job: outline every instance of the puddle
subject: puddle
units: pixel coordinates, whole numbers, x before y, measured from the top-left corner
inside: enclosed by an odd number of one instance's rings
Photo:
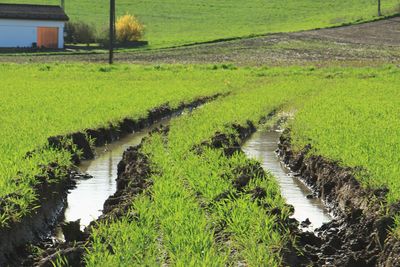
[[[96,159],[84,161],[78,166],[82,173],[87,173],[94,178],[79,180],[77,183],[77,187],[71,191],[67,198],[68,205],[65,212],[65,222],[80,220],[81,228],[89,225],[91,221],[95,220],[102,214],[103,204],[108,198],[116,192],[117,167],[122,158],[124,152],[128,147],[140,144],[143,138],[152,130],[161,125],[168,125],[171,118],[171,116],[142,130],[129,135],[108,145],[96,149]]]
[[[279,184],[281,192],[287,203],[293,205],[295,209],[295,213],[292,217],[302,222],[308,218],[311,222],[311,225],[305,229],[313,230],[332,220],[332,218],[329,214],[322,201],[318,198],[310,199],[306,197],[313,192],[301,181],[292,175],[289,169],[285,167],[279,159],[275,152],[280,137],[280,133],[275,131],[267,131],[258,131],[247,141],[243,147],[244,152],[250,157],[258,160],[262,163],[262,167],[266,170],[271,172],[276,178]]]

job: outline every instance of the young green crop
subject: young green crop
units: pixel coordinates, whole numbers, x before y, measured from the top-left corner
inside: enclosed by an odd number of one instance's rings
[[[234,123],[244,123],[249,119],[256,121],[262,116],[284,105],[289,108],[296,106],[300,114],[312,109],[307,102],[324,106],[327,114],[329,110],[325,104],[327,94],[333,97],[341,91],[357,95],[358,88],[364,88],[365,92],[375,89],[374,83],[362,82],[374,73],[380,85],[393,98],[397,96],[390,86],[397,80],[398,68],[391,67],[379,69],[340,69],[340,75],[337,69],[254,69],[252,75],[266,78],[259,80],[258,86],[248,86],[244,89],[236,91],[228,97],[208,104],[188,115],[172,120],[166,143],[160,135],[154,135],[146,141],[143,150],[150,156],[154,166],[159,170],[159,174],[152,177],[154,185],[146,202],[147,210],[141,209],[135,201],[132,210],[145,218],[153,214],[154,223],[145,225],[149,228],[142,231],[152,233],[153,244],[146,244],[157,250],[139,259],[131,259],[121,262],[121,256],[126,253],[125,246],[129,246],[135,252],[141,245],[135,241],[125,244],[120,242],[126,229],[134,229],[143,224],[141,220],[117,222],[119,231],[115,236],[105,229],[110,225],[101,225],[95,232],[95,238],[92,250],[87,254],[86,259],[90,266],[101,265],[105,254],[110,265],[141,265],[147,262],[154,262],[158,265],[168,264],[175,266],[188,266],[207,265],[216,266],[242,264],[254,266],[281,266],[281,251],[290,237],[285,227],[279,225],[274,217],[266,212],[262,206],[279,207],[283,210],[282,217],[289,216],[276,183],[271,176],[253,180],[245,190],[251,190],[257,186],[266,190],[268,196],[265,200],[269,205],[256,205],[248,195],[240,195],[224,201],[216,201],[215,197],[224,192],[233,192],[232,182],[235,177],[231,171],[237,167],[252,163],[244,155],[238,154],[231,158],[224,157],[219,150],[206,149],[200,155],[193,152],[193,146],[211,138],[218,131],[228,133],[232,132],[230,125]],[[107,253],[107,245],[102,242],[106,236],[108,240],[117,244],[122,249],[111,254]],[[346,123],[347,117],[337,116],[341,123]],[[199,251],[200,236],[204,242]],[[314,125],[317,130],[326,124]],[[210,261],[209,255],[213,255],[215,261]],[[338,106],[347,106],[342,103],[334,103]],[[368,116],[377,116],[369,112]]]
[[[399,166],[400,160],[400,69],[393,66],[380,71],[372,69],[357,74],[345,84],[326,90],[317,96],[309,99],[300,108],[291,127],[295,145],[298,149],[310,142],[314,148],[313,154],[320,154],[330,159],[339,161],[343,166],[362,167],[363,171],[358,173],[358,177],[363,184],[374,188],[384,186],[389,187],[389,202],[400,200],[400,170]],[[345,71],[338,69],[332,71],[329,77],[334,79],[348,75]]]
[[[221,152],[209,149],[199,156],[192,151],[193,146],[211,138],[217,131],[231,133],[231,123],[244,123],[249,119],[255,121],[276,109],[296,107],[299,111],[292,127],[296,144],[299,148],[311,139],[317,153],[336,159],[341,159],[347,166],[361,165],[373,175],[367,177],[372,185],[388,184],[393,199],[399,199],[394,190],[400,184],[392,174],[398,175],[398,142],[397,132],[399,68],[394,66],[374,69],[330,68],[253,68],[237,69],[233,66],[136,66],[122,65],[111,68],[96,64],[46,65],[15,65],[5,64],[0,66],[1,93],[0,104],[0,197],[18,191],[25,198],[15,200],[15,206],[7,206],[0,214],[1,225],[25,216],[35,197],[31,184],[39,170],[37,165],[56,161],[64,165],[69,165],[70,154],[53,150],[44,147],[49,136],[103,126],[126,117],[138,118],[146,115],[147,110],[169,101],[173,107],[182,101],[189,101],[201,96],[230,91],[231,95],[208,104],[189,115],[172,120],[167,145],[160,135],[155,135],[146,143],[144,148],[160,172],[152,177],[154,185],[148,193],[138,198],[132,205],[132,211],[141,216],[139,221],[128,216],[121,221],[101,226],[94,234],[93,250],[85,257],[89,265],[158,265],[164,263],[175,265],[195,265],[201,263],[216,265],[238,263],[280,265],[280,251],[289,237],[285,228],[276,223],[275,218],[244,195],[230,201],[215,204],[214,197],[223,192],[232,190],[233,168],[251,163],[243,154],[230,158],[222,157]],[[282,217],[289,216],[276,184],[271,175],[250,182],[248,189],[261,187],[269,193],[265,201],[272,207],[282,207]],[[223,232],[217,232],[216,223],[226,222]],[[25,153],[38,149],[31,159],[24,159]],[[228,242],[218,242],[219,235],[228,236]],[[18,173],[22,182],[14,183]],[[113,246],[112,254],[108,245]]]
[[[168,102],[172,106],[177,106],[180,102],[192,100],[199,97],[232,90],[248,80],[242,78],[245,73],[232,77],[229,72],[217,71],[206,68],[196,70],[191,67],[180,67],[166,68],[158,66],[154,67],[137,67],[125,65],[116,67],[83,64],[69,65],[16,65],[6,64],[0,66],[1,95],[0,106],[0,198],[18,191],[18,197],[11,198],[12,205],[1,208],[0,216],[0,226],[4,226],[9,221],[17,221],[28,212],[28,208],[36,198],[31,185],[36,183],[35,175],[40,174],[39,165],[55,162],[65,166],[69,164],[71,155],[66,152],[54,151],[45,147],[49,136],[62,135],[76,131],[104,126],[121,120],[126,117],[137,118],[147,116],[147,110],[157,107]],[[37,150],[31,157],[25,158],[26,152]],[[234,85],[226,84],[227,79],[235,80]]]
[[[228,1],[214,0],[180,0],[144,1],[118,0],[116,10],[118,17],[128,12],[137,16],[146,26],[146,32],[145,39],[150,42],[151,47],[162,47],[173,46],[197,42],[209,41],[222,38],[239,37],[257,34],[264,34],[276,32],[288,32],[325,27],[369,20],[377,17],[377,0],[337,0],[333,1],[319,0],[252,0],[248,1],[232,0]],[[104,32],[108,25],[109,5],[107,1],[69,0],[66,4],[66,11],[73,21],[82,21],[93,23],[99,30]],[[386,0],[382,2],[383,15],[396,14],[399,0]],[[59,0],[30,0],[29,3],[50,4],[59,4]],[[1,0],[0,2],[11,3],[26,3],[28,0]]]
[[[95,231],[93,248],[85,258],[89,266],[101,266],[105,256],[109,265],[142,265],[147,262],[155,262],[159,265],[167,264],[175,266],[222,266],[242,263],[254,266],[281,266],[281,251],[289,238],[289,233],[278,221],[289,216],[289,211],[284,205],[284,201],[280,195],[278,186],[272,176],[256,177],[246,188],[247,192],[253,190],[257,187],[265,189],[267,197],[259,202],[255,202],[248,194],[240,194],[232,199],[224,201],[215,201],[216,197],[225,192],[236,192],[232,182],[236,178],[234,170],[253,163],[243,154],[238,154],[230,158],[223,156],[219,150],[207,149],[200,155],[196,154],[192,148],[205,140],[209,140],[217,131],[232,133],[230,125],[234,123],[243,123],[248,119],[257,120],[286,102],[313,91],[310,87],[296,88],[289,83],[285,85],[279,82],[275,83],[264,77],[255,85],[248,84],[246,89],[233,92],[230,96],[208,104],[192,113],[173,120],[166,142],[161,135],[153,135],[146,142],[143,149],[150,157],[158,174],[152,177],[153,185],[150,191],[152,202],[145,201],[152,207],[145,210],[133,203],[133,213],[138,213],[137,220],[118,222],[118,229],[138,228],[142,224],[141,219],[154,214],[155,223],[147,224],[149,228],[157,227],[157,237],[153,236],[153,247],[158,247],[157,254],[146,254],[144,258],[121,259],[125,252],[124,243],[120,242],[125,230],[110,235],[108,224],[102,225]],[[107,246],[101,241],[105,239],[105,233],[112,244],[119,243],[120,250],[114,250],[114,254],[107,253]],[[283,211],[280,219],[265,210],[265,206],[278,208]],[[131,242],[125,245],[136,251],[140,249],[139,239],[132,241],[125,237]],[[287,81],[283,73],[271,71],[269,79],[276,75]],[[255,72],[251,74],[258,77],[259,73]],[[155,232],[148,228],[145,232]],[[220,229],[219,225],[227,225]]]

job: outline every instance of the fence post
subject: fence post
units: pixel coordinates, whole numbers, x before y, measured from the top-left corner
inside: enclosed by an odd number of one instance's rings
[[[381,0],[378,0],[378,16],[379,16],[383,15],[381,13]]]

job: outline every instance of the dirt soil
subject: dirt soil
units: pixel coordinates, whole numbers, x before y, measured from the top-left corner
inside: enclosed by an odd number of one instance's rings
[[[350,43],[370,45],[387,46],[400,46],[400,17],[394,17],[385,20],[381,20],[369,23],[362,24],[336,28],[326,29],[322,29],[300,33],[301,35],[306,36],[315,36],[320,38],[324,38],[331,39],[334,41],[338,41]]]
[[[197,63],[209,64],[228,63],[244,66],[308,64],[321,65],[376,65],[384,63],[400,64],[400,17],[394,17],[388,19],[355,25],[333,28],[290,33],[269,34],[264,36],[226,41],[221,41],[170,48],[150,50],[134,50],[126,52],[119,52],[115,54],[115,62],[127,62],[147,64],[180,63],[184,64]],[[63,55],[54,53],[48,56],[34,55],[0,55],[0,62],[62,62],[67,61],[106,62],[109,56],[105,53],[96,54],[74,53]]]

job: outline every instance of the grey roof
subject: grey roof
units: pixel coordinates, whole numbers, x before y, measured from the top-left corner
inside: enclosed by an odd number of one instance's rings
[[[40,5],[18,4],[0,4],[0,19],[12,19],[35,20],[39,20],[62,21],[68,21],[69,18],[64,11],[60,6],[48,5]]]

